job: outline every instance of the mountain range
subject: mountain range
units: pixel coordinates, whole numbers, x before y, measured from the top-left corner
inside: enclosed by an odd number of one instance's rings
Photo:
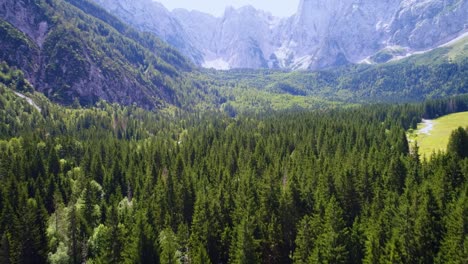
[[[248,6],[237,9],[229,7],[221,18],[195,11],[176,9],[170,12],[162,4],[149,0],[93,0],[111,13],[139,29],[153,33],[178,49],[195,63],[208,68],[224,69],[239,68],[304,69],[314,70],[335,67],[352,63],[382,63],[398,57],[407,56],[415,52],[433,49],[467,32],[468,28],[468,1],[464,0],[332,0],[328,1],[316,0],[302,0],[295,15],[287,18],[279,18],[261,10]]]
[[[90,106],[101,100],[124,105],[132,105],[151,110],[187,111],[222,110],[232,115],[245,110],[256,112],[299,107],[309,109],[355,103],[416,101],[468,92],[466,82],[468,71],[468,39],[459,24],[466,20],[466,15],[461,14],[453,26],[442,24],[453,18],[447,15],[436,19],[443,29],[437,34],[427,30],[420,34],[436,34],[437,38],[424,37],[418,42],[403,38],[400,46],[372,47],[366,42],[359,42],[359,38],[315,38],[331,34],[323,26],[326,17],[320,12],[310,17],[293,16],[287,19],[279,19],[250,7],[225,10],[222,32],[217,29],[221,19],[198,12],[179,9],[170,12],[157,2],[131,1],[96,2],[92,0],[0,0],[0,61],[6,63],[23,80],[27,80],[35,90],[43,93],[54,102],[70,105]],[[283,39],[285,35],[269,33],[285,27],[284,31],[297,40],[294,45],[271,44],[270,38]],[[290,23],[314,25],[314,30],[302,34],[299,27],[292,27]],[[449,10],[454,17],[467,2],[459,1]],[[233,64],[243,68],[226,71],[204,69],[196,65],[208,67],[235,68]],[[284,47],[276,53],[265,58],[266,50],[274,51],[275,45]],[[320,41],[322,48],[315,52],[312,60],[307,50],[315,49]],[[316,10],[303,1],[300,9]],[[99,5],[107,6],[114,5],[116,9],[107,11]],[[313,71],[291,71],[288,69],[317,69],[321,70]],[[365,33],[364,29],[349,28],[358,34]],[[369,41],[383,37],[370,34]],[[349,54],[354,52],[361,53],[352,60]],[[414,19],[413,24],[420,28],[422,22]],[[122,12],[124,4],[129,8],[129,12]],[[337,6],[319,6],[324,10]],[[404,30],[413,32],[411,25]],[[281,55],[290,54],[286,61]],[[160,9],[161,13],[155,13],[153,9]],[[127,21],[140,21],[130,25]],[[399,40],[394,33],[394,43]],[[377,11],[365,11],[375,15]],[[430,20],[431,16],[420,15]],[[261,21],[270,21],[262,26]],[[344,46],[343,41],[351,43]]]

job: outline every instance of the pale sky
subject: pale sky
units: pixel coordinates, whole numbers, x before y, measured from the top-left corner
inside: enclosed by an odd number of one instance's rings
[[[212,14],[216,16],[221,16],[227,6],[240,7],[250,4],[256,8],[269,12],[276,16],[283,17],[288,17],[294,14],[297,10],[300,0],[154,0],[161,3],[168,9],[172,10],[175,8],[184,8],[190,10],[196,10]]]

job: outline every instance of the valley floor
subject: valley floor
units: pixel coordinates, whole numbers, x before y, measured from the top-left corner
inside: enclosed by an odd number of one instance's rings
[[[412,142],[416,141],[419,147],[420,154],[428,158],[433,152],[446,151],[447,146],[451,132],[459,127],[468,127],[468,112],[462,112],[444,116],[437,119],[431,120],[424,119],[422,123],[418,124],[418,129],[409,133],[409,138]]]

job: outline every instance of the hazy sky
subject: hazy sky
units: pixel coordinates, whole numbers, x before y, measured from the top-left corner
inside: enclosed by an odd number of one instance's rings
[[[217,16],[221,16],[227,6],[241,7],[250,4],[256,8],[270,12],[274,15],[284,17],[289,16],[295,13],[298,7],[300,0],[154,0],[161,3],[170,10],[177,8],[184,8],[190,10],[198,10],[206,13],[210,13]]]

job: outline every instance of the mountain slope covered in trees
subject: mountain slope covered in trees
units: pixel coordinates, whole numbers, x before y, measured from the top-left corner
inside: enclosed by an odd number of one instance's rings
[[[223,109],[232,115],[245,112],[261,112],[280,109],[303,108],[312,109],[370,102],[388,102],[415,101],[466,93],[467,59],[467,38],[424,54],[380,65],[359,65],[315,72],[287,72],[267,70],[248,70],[214,71],[197,69],[177,52],[150,34],[136,31],[88,0],[58,0],[24,1],[0,0],[0,59],[22,70],[27,80],[38,90],[54,101],[68,105],[77,102],[83,105],[92,105],[101,100],[128,105],[135,104],[146,109],[179,109],[191,111],[199,111]],[[383,53],[372,60],[386,58]]]
[[[220,71],[207,70],[193,78],[202,79],[210,78],[212,86],[218,86],[218,90],[229,99],[223,104],[232,112],[242,112],[246,109],[263,110],[278,108],[278,98],[288,98],[288,102],[281,103],[289,108],[311,108],[315,106],[323,107],[327,105],[359,104],[377,102],[411,102],[444,97],[468,92],[467,78],[468,74],[468,36],[448,45],[425,53],[412,56],[380,65],[361,65],[349,66],[336,69],[313,72],[286,72],[267,70],[242,70]],[[255,98],[254,102],[250,102],[249,98]]]
[[[184,79],[184,74],[192,69],[192,65],[176,51],[151,35],[137,32],[92,3],[85,0],[55,0],[25,1],[1,0],[0,5],[0,51],[1,58],[11,66],[16,66],[24,71],[28,79],[36,88],[57,102],[71,104],[75,99],[84,105],[92,104],[101,99],[128,105],[134,103],[148,109],[160,108],[166,104],[178,105],[184,91],[180,86]]]

